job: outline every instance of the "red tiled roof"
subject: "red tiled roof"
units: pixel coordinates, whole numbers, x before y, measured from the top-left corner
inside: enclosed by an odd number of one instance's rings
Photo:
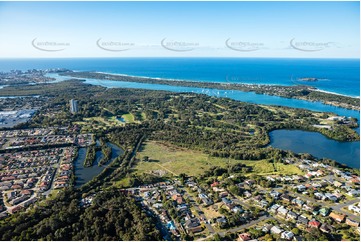
[[[321,223],[315,220],[313,220],[309,222],[309,226],[317,228],[321,225]]]

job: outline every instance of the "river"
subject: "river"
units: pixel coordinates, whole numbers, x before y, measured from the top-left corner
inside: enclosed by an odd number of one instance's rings
[[[246,92],[235,90],[225,90],[205,88],[166,85],[160,84],[154,84],[135,82],[116,81],[87,78],[76,78],[63,76],[58,76],[60,75],[52,73],[46,75],[55,78],[57,82],[72,79],[77,79],[84,80],[88,84],[97,85],[109,88],[129,88],[138,89],[159,90],[175,92],[186,92],[204,94],[211,96],[230,98],[239,101],[260,104],[285,106],[295,108],[300,108],[322,112],[331,112],[342,116],[353,117],[360,119],[360,112],[355,110],[350,110],[342,108],[324,104],[320,102],[314,102],[302,100],[285,98],[283,97],[260,94],[257,94],[253,92]]]

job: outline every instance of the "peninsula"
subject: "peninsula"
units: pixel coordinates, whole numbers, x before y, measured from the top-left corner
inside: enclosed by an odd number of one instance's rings
[[[274,85],[247,84],[237,83],[206,82],[201,82],[181,80],[173,80],[143,77],[128,76],[94,72],[63,72],[59,75],[77,78],[86,78],[117,81],[132,82],[155,84],[160,84],[174,86],[180,86],[229,90],[238,90],[246,92],[254,92],[258,94],[264,94],[304,100],[319,102],[329,105],[355,110],[360,110],[360,99],[358,98],[324,92],[316,89],[316,88],[305,85],[290,86]]]

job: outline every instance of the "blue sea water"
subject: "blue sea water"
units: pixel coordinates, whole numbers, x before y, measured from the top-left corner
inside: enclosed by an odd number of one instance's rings
[[[64,68],[68,68],[73,70],[105,72],[130,75],[172,79],[234,83],[293,85],[305,85],[313,86],[321,90],[352,96],[360,96],[360,64],[359,59],[294,59],[272,58],[74,58],[70,59],[0,59],[0,71],[8,71],[13,69],[28,70],[26,69]],[[305,82],[297,79],[305,77],[314,77],[320,79],[316,82]]]

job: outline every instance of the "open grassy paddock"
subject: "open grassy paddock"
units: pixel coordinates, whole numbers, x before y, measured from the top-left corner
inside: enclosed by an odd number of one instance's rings
[[[140,161],[135,165],[134,170],[137,174],[146,173],[158,170],[163,170],[170,174],[177,175],[181,173],[185,173],[192,176],[196,176],[201,174],[213,166],[226,167],[228,163],[231,164],[242,163],[253,168],[253,170],[250,174],[254,173],[257,174],[299,174],[303,173],[294,165],[286,165],[277,163],[275,164],[276,170],[275,172],[273,164],[265,160],[255,161],[251,161],[237,160],[224,158],[212,157],[199,151],[182,148],[166,143],[155,141],[148,141],[142,145],[141,151],[137,153],[137,157]],[[149,157],[150,161],[146,162],[142,160],[145,156]]]

